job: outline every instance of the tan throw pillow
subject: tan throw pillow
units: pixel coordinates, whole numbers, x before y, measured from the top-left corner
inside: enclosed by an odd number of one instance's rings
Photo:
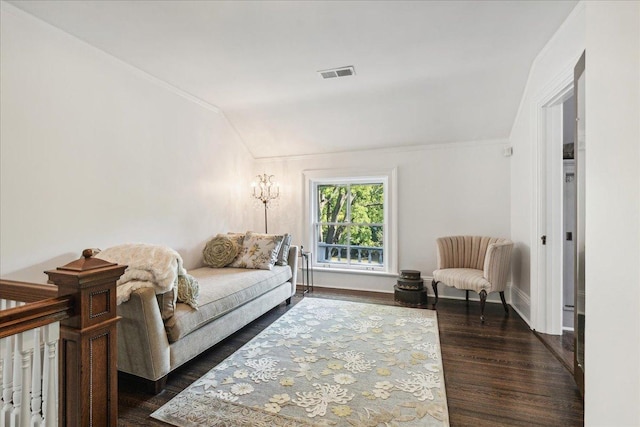
[[[288,265],[288,259],[292,240],[292,236],[290,234],[286,233],[284,236],[282,244],[279,251],[277,260],[275,265],[283,266]]]
[[[271,270],[277,259],[278,253],[284,237],[283,235],[277,235],[259,234],[251,232],[246,233],[243,243],[243,248],[238,256],[240,257],[238,267],[242,268]]]
[[[219,235],[208,241],[203,251],[203,260],[206,265],[213,268],[221,268],[231,263],[236,257],[240,249],[241,245],[238,245],[237,241],[238,240],[226,235]]]
[[[162,319],[166,320],[172,317],[175,311],[178,293],[175,287],[170,290],[161,294],[156,294],[156,298],[160,309]]]
[[[197,280],[192,276],[188,274],[178,276],[177,293],[177,301],[190,305],[193,309],[198,310],[199,284]]]

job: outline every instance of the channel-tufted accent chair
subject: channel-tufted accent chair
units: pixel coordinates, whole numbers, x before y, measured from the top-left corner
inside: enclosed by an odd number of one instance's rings
[[[450,236],[437,238],[437,255],[438,269],[434,271],[432,285],[435,294],[434,309],[438,301],[437,283],[441,283],[459,289],[466,290],[466,298],[468,302],[470,289],[479,294],[481,305],[481,321],[485,320],[484,311],[487,294],[493,292],[499,292],[506,314],[510,314],[508,308],[504,294],[508,278],[513,242],[507,239],[477,236]]]

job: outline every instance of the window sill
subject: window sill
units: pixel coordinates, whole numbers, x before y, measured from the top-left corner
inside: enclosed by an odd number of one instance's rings
[[[345,269],[334,267],[326,267],[314,265],[313,268],[314,272],[324,272],[344,274],[351,274],[368,275],[384,277],[398,277],[399,273],[371,270],[361,269]]]

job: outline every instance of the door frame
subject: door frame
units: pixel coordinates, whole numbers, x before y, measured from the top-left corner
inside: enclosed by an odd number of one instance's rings
[[[562,137],[562,103],[573,95],[573,67],[564,70],[542,93],[535,105],[533,113],[534,126],[532,162],[532,199],[533,214],[530,239],[531,245],[531,268],[530,273],[531,297],[531,328],[542,333],[554,335],[562,335],[563,296],[562,291],[562,275],[563,269],[562,250],[563,203],[562,196],[562,151],[561,147]],[[546,245],[541,244],[542,235],[547,235]]]

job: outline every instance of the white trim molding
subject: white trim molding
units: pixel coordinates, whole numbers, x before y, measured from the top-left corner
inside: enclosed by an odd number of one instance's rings
[[[304,189],[303,213],[305,220],[303,224],[303,242],[309,249],[314,248],[311,212],[314,208],[314,202],[311,197],[314,192],[313,187],[315,182],[326,179],[378,177],[384,176],[386,180],[387,195],[386,193],[385,219],[387,230],[385,234],[385,260],[387,264],[384,273],[397,274],[398,270],[398,211],[397,168],[372,168],[370,169],[319,169],[303,171]],[[332,271],[344,272],[344,269],[332,268]],[[356,270],[363,274],[368,274],[368,270]]]
[[[552,201],[549,181],[554,173],[549,147],[551,140],[548,130],[550,126],[554,126],[554,132],[562,132],[561,123],[550,123],[549,108],[562,102],[573,91],[573,66],[566,68],[543,89],[531,105],[531,113],[533,152],[531,159],[532,186],[531,191],[531,204],[534,208],[530,226],[530,240],[531,244],[530,257],[530,295],[528,315],[530,327],[542,333],[555,334],[561,333],[562,319],[562,289],[554,289],[553,283],[562,283],[562,270],[556,265],[557,254],[562,252],[561,241],[551,238],[554,230],[561,229],[562,215],[548,215],[549,209],[561,212],[562,207]],[[542,235],[546,235],[548,244],[543,246],[540,239]],[[556,155],[561,163],[559,148]]]
[[[510,284],[508,287],[509,293],[510,298],[509,299],[511,306],[529,326],[532,330],[533,328],[530,319],[531,305],[531,301],[529,295],[528,295],[520,289]]]

